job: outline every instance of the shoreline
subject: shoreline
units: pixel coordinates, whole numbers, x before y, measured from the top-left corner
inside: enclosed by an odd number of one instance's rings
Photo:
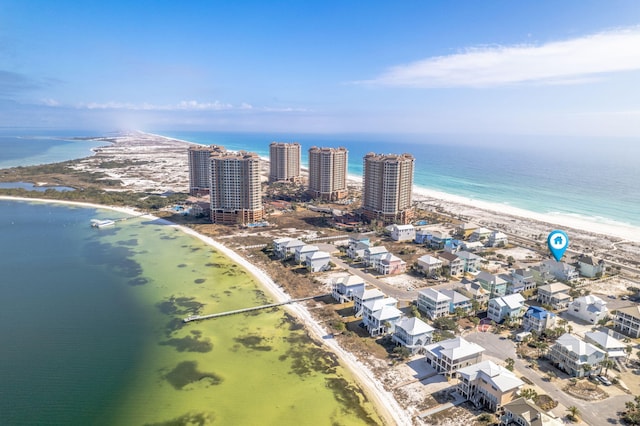
[[[344,349],[333,339],[323,339],[328,334],[319,323],[315,321],[305,307],[299,304],[290,304],[282,306],[299,320],[313,339],[326,346],[326,349],[336,354],[344,368],[348,370],[367,397],[373,404],[377,413],[386,424],[411,425],[411,420],[395,399],[376,378],[372,371],[355,358],[355,356]],[[261,269],[233,250],[216,241],[212,238],[199,233],[190,228],[150,214],[143,214],[144,217],[175,228],[188,235],[197,238],[244,268],[255,278],[259,285],[263,288],[278,302],[288,301],[290,297]],[[101,209],[114,211],[132,216],[138,216],[142,213],[132,208],[103,205],[94,203],[7,196],[0,196],[0,200],[19,202],[33,202],[68,205],[77,207]]]

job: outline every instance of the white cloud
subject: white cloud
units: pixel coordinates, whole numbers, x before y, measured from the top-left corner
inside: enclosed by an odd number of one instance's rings
[[[60,104],[57,100],[50,98],[44,98],[46,99],[41,99],[40,103],[43,105],[48,106],[55,107],[60,106]]]
[[[235,107],[231,104],[223,103],[218,101],[210,102],[200,102],[193,100],[188,101],[182,101],[176,104],[171,104],[159,105],[148,103],[142,103],[138,104],[112,101],[103,103],[94,102],[77,104],[75,108],[82,109],[108,109],[129,110],[152,111],[212,111],[237,109],[243,107]]]
[[[540,45],[489,46],[470,48],[456,54],[435,57],[391,68],[376,78],[361,83],[389,86],[423,88],[462,87],[490,87],[525,83],[542,84],[582,84],[589,82],[606,73],[640,70],[640,27],[635,27],[604,32],[569,40],[552,42]]]

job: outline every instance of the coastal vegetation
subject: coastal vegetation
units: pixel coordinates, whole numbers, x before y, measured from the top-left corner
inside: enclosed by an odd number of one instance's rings
[[[111,179],[105,173],[82,170],[78,170],[79,159],[57,163],[31,166],[22,166],[0,170],[0,182],[26,182],[35,184],[46,183],[45,186],[63,186],[75,189],[70,191],[61,191],[51,188],[44,191],[32,191],[21,188],[0,188],[0,195],[28,198],[41,198],[79,202],[84,202],[116,206],[129,206],[145,211],[156,211],[175,204],[184,202],[188,195],[184,193],[156,194],[144,192],[126,190],[119,179]],[[103,161],[100,167],[107,168],[129,166],[134,166],[148,163],[144,161]]]

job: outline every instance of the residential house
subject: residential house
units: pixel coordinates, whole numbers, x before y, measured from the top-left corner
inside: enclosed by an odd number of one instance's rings
[[[383,299],[387,296],[377,288],[372,289],[356,288],[352,293],[354,304],[354,315],[357,317],[361,317],[362,315],[363,304],[368,301],[373,300]]]
[[[417,353],[423,349],[425,345],[431,343],[434,328],[423,321],[416,317],[408,318],[405,317],[396,322],[392,340],[398,344],[408,348],[411,352],[413,354]]]
[[[475,273],[479,268],[482,257],[476,255],[472,253],[465,251],[461,251],[455,254],[461,259],[463,264],[463,268],[464,272]]]
[[[391,225],[391,232],[390,237],[395,241],[411,241],[415,239],[416,233],[415,227],[411,224],[403,225],[393,224],[395,225]]]
[[[447,296],[436,290],[429,288],[418,291],[417,306],[420,311],[428,315],[431,320],[441,317],[449,315],[451,299]]]
[[[427,244],[433,249],[442,249],[448,244],[452,241],[452,238],[447,232],[443,231],[433,230],[430,236],[427,236]]]
[[[570,315],[583,320],[592,324],[596,324],[601,320],[608,317],[609,312],[606,305],[607,303],[599,297],[594,295],[585,295],[587,296],[582,296],[575,299],[569,304],[567,312]]]
[[[469,238],[470,241],[483,241],[487,239],[488,239],[491,234],[492,231],[486,228],[482,227],[478,228],[472,232]]]
[[[346,254],[351,259],[360,259],[364,258],[364,253],[366,249],[370,247],[370,241],[368,237],[360,235],[349,238]]]
[[[627,356],[625,351],[627,344],[617,339],[606,332],[601,331],[585,332],[585,341],[592,344],[606,352],[608,359],[623,358]]]
[[[330,254],[326,252],[322,251],[317,251],[306,255],[305,260],[305,264],[307,268],[310,272],[320,272],[328,270],[330,267]]]
[[[552,283],[538,287],[537,301],[543,304],[549,305],[554,309],[562,309],[567,307],[571,301],[571,296],[567,293],[572,288],[562,283]]]
[[[281,238],[273,241],[274,255],[279,259],[283,259],[291,255],[295,255],[296,249],[305,245],[305,243],[297,239],[287,238]]]
[[[507,295],[490,299],[487,312],[487,318],[497,323],[500,323],[508,317],[515,320],[519,319],[525,313],[525,299],[518,293],[515,294]]]
[[[507,287],[507,293],[511,294],[531,290],[536,288],[536,282],[534,279],[533,273],[530,269],[526,269],[518,268],[510,272]]]
[[[470,223],[463,223],[457,226],[456,231],[456,235],[458,235],[463,238],[466,238],[470,236],[479,226],[473,223],[468,222]]]
[[[508,245],[508,239],[507,235],[499,231],[494,231],[489,235],[487,245],[490,247],[504,247]]]
[[[555,328],[557,317],[554,313],[548,311],[543,308],[535,306],[530,306],[526,311],[522,318],[522,328],[527,332],[535,331],[539,334],[548,329]]]
[[[545,412],[533,402],[524,398],[518,398],[506,404],[502,407],[504,412],[500,421],[500,426],[563,426],[564,424],[562,420],[552,416]]]
[[[614,329],[628,336],[635,338],[640,338],[640,308],[637,304],[633,306],[626,307],[617,310],[614,320]]]
[[[467,312],[471,310],[471,303],[470,298],[454,290],[443,289],[439,292],[450,298],[450,307],[449,311],[451,314],[455,314],[457,310],[461,310],[463,312]]]
[[[506,295],[507,281],[500,277],[492,274],[485,271],[479,271],[475,278],[489,293],[489,297],[493,298]]]
[[[319,247],[312,245],[304,245],[296,248],[295,253],[295,259],[297,263],[305,263],[306,261],[307,256],[308,256],[315,252],[319,251]]]
[[[463,282],[461,286],[456,290],[462,293],[468,297],[478,302],[482,306],[488,303],[489,299],[489,292],[483,288],[481,284],[476,282]]]
[[[380,260],[384,255],[388,253],[388,250],[383,246],[376,246],[374,247],[370,247],[365,250],[363,259],[366,266],[376,269]]]
[[[452,239],[452,240],[446,243],[443,248],[445,252],[454,253],[454,254],[460,251],[462,242],[458,240]]]
[[[582,377],[586,374],[584,365],[589,365],[590,369],[588,374],[596,374],[600,371],[601,363],[605,358],[605,352],[593,345],[585,342],[578,337],[568,333],[559,337],[549,351],[548,357],[555,366],[560,369],[575,377]]]
[[[470,252],[474,252],[480,250],[484,248],[484,244],[482,242],[478,241],[472,241],[474,242],[469,241],[465,241],[461,243],[461,249]]]
[[[513,373],[504,367],[498,365],[488,360],[462,368],[457,371],[457,376],[459,380],[457,387],[458,393],[478,407],[483,407],[491,411],[495,412],[505,404],[517,398],[519,390],[524,386],[524,382]]]
[[[347,275],[335,279],[332,286],[332,297],[341,304],[349,300],[353,300],[353,296],[354,292],[359,291],[364,292],[365,286],[365,282],[361,277],[353,275]]]
[[[454,338],[430,344],[425,347],[425,359],[428,364],[435,368],[438,373],[442,373],[448,376],[453,376],[460,368],[479,363],[482,359],[482,353],[486,350],[479,345],[467,341],[461,337]]]
[[[370,300],[363,303],[363,322],[366,328],[372,337],[389,332],[393,332],[396,322],[402,317],[402,312],[396,308],[397,304],[397,299],[386,297],[382,299]]]
[[[549,274],[559,281],[563,281],[567,282],[576,280],[579,278],[579,274],[575,267],[569,264],[562,262],[558,262],[554,260],[549,259],[541,262],[540,266],[540,270],[543,275],[549,275]]]
[[[443,265],[443,261],[435,257],[428,255],[424,255],[417,259],[417,263],[416,270],[422,273],[427,276],[432,276],[437,275],[441,272]]]
[[[382,275],[388,275],[404,273],[406,270],[406,262],[400,258],[390,253],[385,253],[380,259],[377,268],[378,273]]]
[[[577,261],[580,276],[591,278],[603,276],[606,269],[605,264],[603,260],[598,260],[591,256],[583,255],[578,256]]]
[[[455,276],[460,275],[464,273],[464,264],[462,260],[455,254],[446,252],[442,252],[438,256],[442,261],[444,266],[448,271],[450,276]]]
[[[431,234],[431,230],[422,228],[416,230],[416,234],[414,240],[415,244],[426,244],[430,238]]]

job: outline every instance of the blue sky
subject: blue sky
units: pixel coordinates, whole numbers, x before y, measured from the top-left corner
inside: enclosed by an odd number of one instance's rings
[[[25,126],[84,129],[203,130],[332,133],[352,132],[426,134],[601,136],[640,137],[640,2],[634,0],[492,1],[172,1],[67,1],[1,0],[0,5],[0,127]]]

